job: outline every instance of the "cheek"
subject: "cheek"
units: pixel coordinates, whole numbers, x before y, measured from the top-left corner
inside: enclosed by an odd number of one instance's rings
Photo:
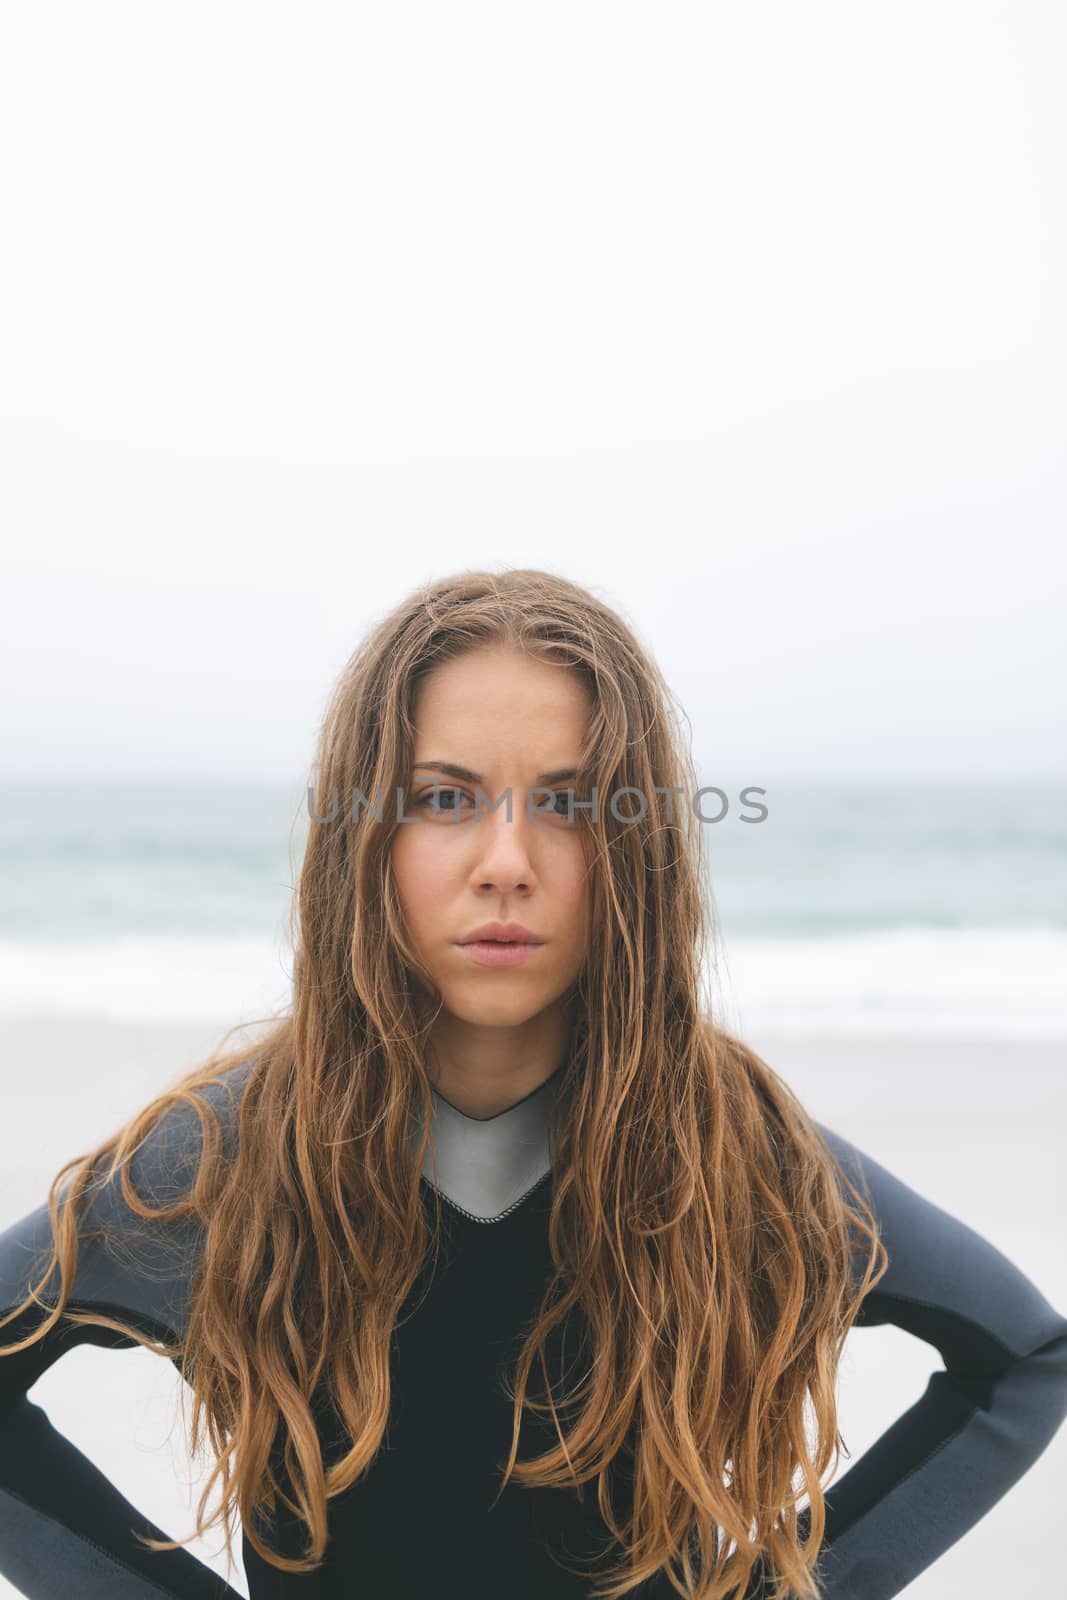
[[[579,843],[569,852],[565,861],[561,862],[557,883],[560,903],[566,905],[576,928],[586,922],[588,913],[589,891],[588,875],[589,867]]]
[[[391,864],[399,900],[410,926],[414,928],[432,919],[435,907],[441,903],[450,878],[447,853],[433,847],[435,842],[424,828],[414,828],[410,831],[403,829],[394,837],[391,853]]]

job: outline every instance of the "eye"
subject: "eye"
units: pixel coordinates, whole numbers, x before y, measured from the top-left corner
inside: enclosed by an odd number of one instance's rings
[[[570,815],[572,806],[576,802],[575,791],[568,789],[553,791],[538,798],[536,802],[531,801],[531,812],[540,817],[558,820],[572,826],[576,819]]]
[[[444,800],[448,796],[456,796],[461,797],[465,795],[465,791],[453,787],[439,786],[434,789],[428,790],[414,801],[415,808],[425,808],[433,815],[446,815],[451,816],[458,815],[460,808],[458,803],[450,805],[437,803]]]
[[[551,798],[546,797],[538,801],[536,807],[537,814],[572,825],[576,819],[570,814],[575,792],[569,789],[553,791]]]

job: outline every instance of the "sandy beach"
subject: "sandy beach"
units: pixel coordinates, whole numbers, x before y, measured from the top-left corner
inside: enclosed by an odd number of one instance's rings
[[[793,1038],[749,1035],[749,1041],[788,1083],[815,1117],[848,1138],[932,1201],[966,1222],[1017,1262],[1059,1311],[1067,1307],[1067,1256],[1062,1245],[1064,1116],[1067,1109],[1067,1046],[1061,1041]],[[6,1109],[3,1169],[0,1175],[0,1229],[42,1202],[57,1166],[101,1139],[218,1042],[225,1025],[163,1026],[44,1016],[0,1023]],[[171,1365],[142,1350],[118,1353],[79,1348],[55,1364],[32,1393],[56,1425],[155,1521],[177,1536],[190,1530],[198,1475],[188,1460],[177,1401],[182,1387]],[[997,1600],[1016,1592],[1052,1597],[1067,1594],[1058,1524],[1067,1466],[1066,1428],[1031,1469],[983,1521],[904,1591],[913,1600]],[[921,1393],[941,1361],[935,1349],[893,1327],[853,1330],[840,1376],[841,1427],[853,1460]],[[226,1573],[217,1538],[188,1546],[201,1560]],[[248,1593],[240,1569],[226,1574],[236,1589]],[[16,1593],[0,1578],[0,1594]]]

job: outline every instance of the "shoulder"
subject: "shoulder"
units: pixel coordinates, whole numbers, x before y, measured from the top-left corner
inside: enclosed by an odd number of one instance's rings
[[[1008,1350],[1020,1351],[1063,1329],[1063,1321],[1033,1281],[992,1242],[959,1217],[933,1202],[851,1141],[817,1121],[814,1125],[847,1175],[870,1204],[888,1259],[888,1269],[868,1295],[871,1303],[862,1321],[904,1321],[910,1306],[913,1320],[926,1326],[932,1313],[980,1328]]]
[[[143,1217],[125,1200],[121,1169],[109,1176],[104,1162],[100,1175],[89,1183],[80,1211],[76,1268],[68,1304],[71,1310],[98,1311],[131,1322],[150,1335],[169,1341],[184,1336],[192,1281],[203,1241],[203,1222],[191,1215],[170,1220]],[[128,1179],[140,1201],[154,1209],[175,1205],[189,1195],[196,1178],[205,1147],[203,1119],[216,1114],[223,1157],[236,1149],[238,1116],[242,1092],[253,1062],[245,1062],[173,1102],[161,1114],[128,1159]],[[23,1301],[46,1267],[53,1239],[46,1201],[0,1234],[0,1314]],[[50,1305],[58,1296],[60,1276],[57,1264],[40,1295]]]
[[[135,1190],[148,1206],[157,1207],[174,1204],[190,1193],[205,1153],[205,1131],[217,1123],[222,1157],[231,1156],[236,1150],[241,1099],[253,1062],[246,1062],[230,1069],[209,1082],[186,1091],[159,1115],[129,1158],[129,1176]],[[118,1174],[95,1185],[89,1214],[93,1227],[122,1222],[133,1216],[123,1197]]]

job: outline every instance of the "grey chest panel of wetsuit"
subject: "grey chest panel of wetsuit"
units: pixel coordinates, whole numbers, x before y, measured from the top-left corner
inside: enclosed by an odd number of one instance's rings
[[[324,1564],[311,1575],[284,1574],[244,1546],[251,1599],[421,1600],[578,1597],[592,1582],[569,1574],[554,1560],[592,1549],[604,1532],[594,1500],[509,1486],[491,1511],[497,1466],[511,1447],[511,1405],[494,1387],[495,1363],[539,1304],[550,1262],[545,1235],[552,1190],[548,1124],[559,1074],[517,1105],[488,1120],[472,1119],[436,1095],[423,1192],[436,1183],[448,1229],[448,1264],[397,1340],[389,1445],[364,1480],[330,1503],[330,1542]],[[889,1600],[964,1535],[1035,1462],[1067,1414],[1067,1321],[1013,1263],[966,1224],[929,1202],[837,1133],[819,1125],[830,1146],[868,1190],[889,1257],[889,1271],[864,1301],[856,1327],[892,1323],[930,1345],[942,1359],[922,1395],[827,1491],[827,1533],[818,1568],[825,1600]],[[103,1329],[68,1324],[29,1350],[0,1360],[0,1571],[33,1600],[146,1600],[153,1596],[214,1600],[237,1592],[186,1551],[145,1551],[133,1531],[163,1537],[26,1396],[33,1383],[64,1351],[81,1342],[128,1349],[132,1342]],[[82,1238],[72,1308],[110,1313],[167,1340],[183,1334],[200,1237],[194,1227],[145,1223],[132,1216],[114,1185],[100,1188]],[[160,1199],[187,1191],[200,1147],[196,1114],[179,1107],[161,1123],[134,1158],[133,1176],[140,1193]],[[0,1234],[0,1308],[8,1310],[21,1299],[50,1230],[44,1205]],[[206,1093],[231,1129],[243,1069]],[[666,1582],[634,1592],[650,1599],[675,1593]]]

